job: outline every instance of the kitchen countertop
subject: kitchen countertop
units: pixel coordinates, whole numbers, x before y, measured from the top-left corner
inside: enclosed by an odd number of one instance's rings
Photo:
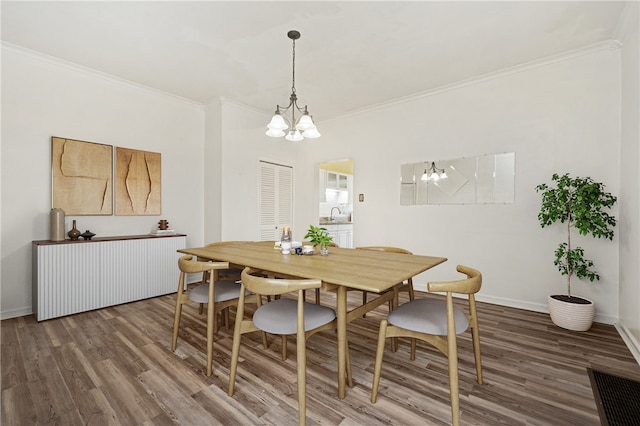
[[[321,226],[332,225],[351,225],[354,223],[351,221],[319,221],[319,225]]]

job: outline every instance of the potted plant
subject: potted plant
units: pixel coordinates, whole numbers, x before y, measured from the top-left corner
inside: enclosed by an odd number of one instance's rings
[[[541,193],[542,200],[538,220],[542,228],[558,222],[566,224],[566,241],[561,243],[555,251],[555,258],[554,262],[561,274],[567,276],[567,293],[548,297],[550,315],[553,322],[560,327],[577,331],[586,331],[591,327],[595,311],[594,302],[571,294],[571,279],[574,275],[580,279],[587,278],[592,281],[601,279],[594,267],[594,261],[584,258],[584,249],[572,246],[572,228],[576,229],[580,235],[590,235],[596,238],[613,239],[616,219],[606,211],[616,203],[617,197],[605,191],[605,185],[595,181],[589,177],[572,177],[568,174],[561,175],[553,174],[552,179],[553,183],[549,185],[545,183],[536,186],[536,192]]]
[[[315,247],[320,245],[320,255],[328,255],[328,245],[333,241],[333,237],[329,234],[326,228],[322,227],[316,227],[311,224],[304,238],[309,238],[311,244]]]

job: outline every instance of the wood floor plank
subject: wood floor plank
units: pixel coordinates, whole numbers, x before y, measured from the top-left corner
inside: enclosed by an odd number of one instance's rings
[[[2,424],[14,426],[41,424],[142,425],[297,425],[296,349],[294,337],[289,339],[286,362],[280,359],[280,339],[270,336],[268,349],[263,349],[259,332],[243,335],[235,394],[227,397],[232,331],[222,326],[214,341],[214,375],[204,375],[206,358],[206,316],[199,314],[197,305],[185,305],[181,321],[177,351],[170,351],[175,295],[169,295],[38,323],[30,316],[1,321],[2,391]],[[589,332],[575,333],[553,326],[548,315],[484,303],[478,303],[484,384],[477,384],[470,334],[459,335],[460,404],[462,425],[588,425],[600,424],[586,368],[590,367],[640,379],[640,368],[613,326],[596,323]],[[386,304],[349,324],[348,335],[354,383],[343,400],[337,398],[337,361],[335,332],[327,331],[312,336],[307,343],[307,423],[311,425],[447,425],[451,422],[447,359],[430,345],[419,342],[415,361],[409,361],[409,341],[401,338],[399,348],[394,354],[387,343],[377,404],[369,403],[379,322],[389,313]],[[335,293],[322,293],[322,304],[335,307]],[[358,291],[350,293],[348,307],[355,307],[362,297]],[[419,292],[418,297],[435,297]],[[408,297],[401,294],[401,303]]]

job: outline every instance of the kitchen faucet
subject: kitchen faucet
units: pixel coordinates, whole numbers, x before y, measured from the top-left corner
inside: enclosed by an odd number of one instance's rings
[[[333,214],[333,210],[336,209],[338,210],[338,214],[341,214],[341,210],[337,207],[333,207],[331,210],[330,215],[330,220],[332,221],[334,219]]]

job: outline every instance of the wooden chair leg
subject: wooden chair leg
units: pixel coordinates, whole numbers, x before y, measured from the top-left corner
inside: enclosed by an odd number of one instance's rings
[[[412,279],[410,278],[407,285],[408,287],[409,297],[410,301],[413,301],[415,299],[415,295],[413,286]]]
[[[446,296],[447,312],[447,352],[449,372],[450,395],[452,415],[452,422],[453,426],[459,426],[460,420],[459,397],[458,372],[457,339],[455,325],[455,321],[453,305],[453,299],[452,295],[449,291]]]
[[[413,361],[415,360],[416,347],[417,339],[413,338],[411,338],[411,349],[410,360]]]
[[[373,380],[372,387],[371,402],[376,404],[381,371],[382,364],[384,353],[386,334],[388,323],[386,319],[381,321],[380,325],[376,355]]]
[[[175,352],[177,345],[179,326],[181,315],[182,308],[182,304],[180,300],[180,295],[178,295],[176,305],[174,318],[174,322],[172,339],[172,343],[171,350]]]
[[[234,392],[235,382],[237,370],[239,353],[240,342],[241,336],[239,333],[234,333],[234,337],[232,347],[231,363],[230,367],[229,380],[228,396],[232,396]],[[238,325],[235,326],[238,328]]]
[[[298,389],[299,409],[298,407],[299,415],[299,425],[304,426],[306,423],[306,341],[304,337],[304,331],[297,333],[297,371]]]
[[[225,327],[228,331],[230,328],[230,323],[231,325],[230,318],[230,311],[229,307],[228,307],[224,309],[224,321]]]
[[[201,303],[199,305],[199,315],[202,315],[204,312],[204,305],[205,304]]]
[[[320,305],[320,289],[315,289],[315,303],[319,305]]]
[[[284,362],[287,358],[287,337],[286,335],[282,335],[281,338],[281,353],[282,359]]]
[[[410,301],[412,301],[415,299],[415,295],[413,285],[412,278],[408,278],[407,288],[408,292]],[[415,338],[411,338],[411,355],[410,360],[413,361],[415,360],[415,356],[416,346],[417,341]]]
[[[235,382],[237,370],[241,337],[242,333],[242,323],[244,315],[244,307],[239,304],[234,327],[234,334],[232,344],[231,364],[230,367],[229,380],[228,395],[232,396],[234,392]]]
[[[390,307],[390,311],[397,308],[399,303],[399,289],[402,284],[400,284],[393,287],[393,297],[390,301],[391,306]],[[392,352],[396,352],[398,348],[398,338],[396,337],[392,337],[391,340],[391,350]]]
[[[481,359],[480,345],[479,336],[479,331],[475,326],[471,328],[473,347],[475,363],[477,379],[477,384],[482,384],[483,382],[482,368]]]
[[[362,293],[362,303],[364,306],[367,302],[367,293],[368,292],[364,291]],[[366,313],[365,313],[361,316],[364,318],[366,317]]]
[[[449,344],[449,352],[448,356],[449,372],[450,392],[452,416],[452,426],[459,426],[460,422],[459,392],[458,375],[458,363],[455,339],[456,341],[455,334],[452,340],[454,341],[453,345]]]
[[[347,383],[349,387],[353,387],[352,370],[351,365],[350,352],[348,342],[347,340],[346,351],[346,367]]]

